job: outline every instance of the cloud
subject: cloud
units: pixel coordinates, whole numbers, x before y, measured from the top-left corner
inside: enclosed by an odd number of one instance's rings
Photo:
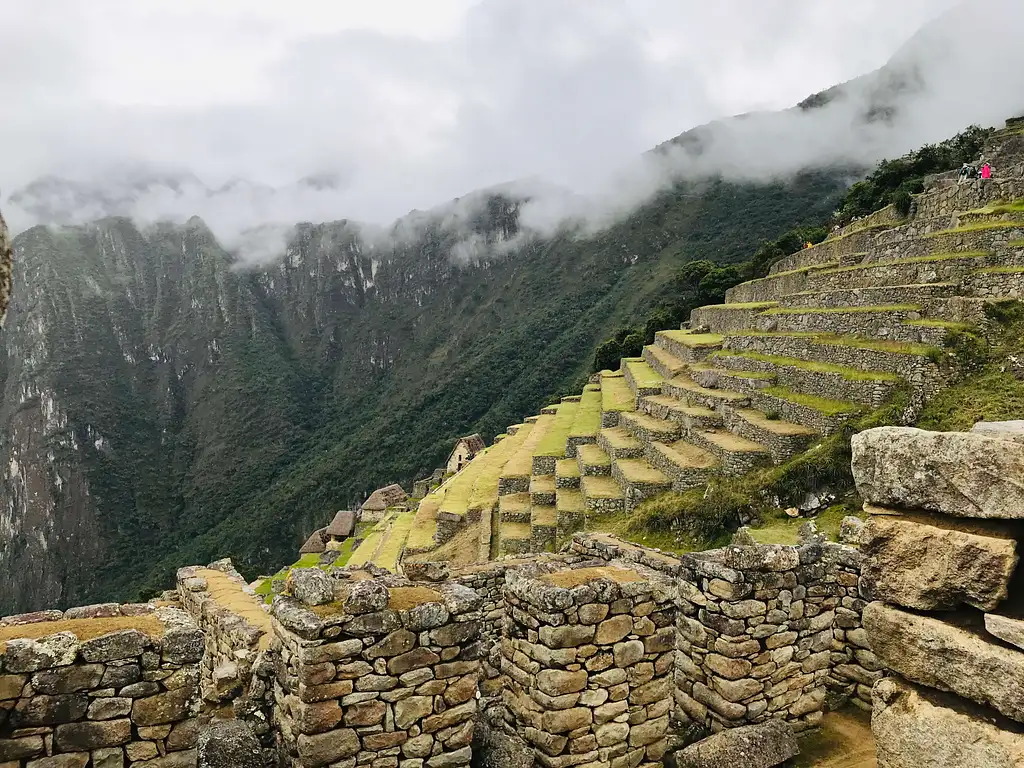
[[[98,0],[87,8],[73,0],[10,0],[0,8],[0,57],[18,56],[17,77],[0,75],[6,114],[0,126],[0,165],[5,196],[47,174],[77,182],[62,208],[67,220],[89,219],[106,206],[146,221],[200,215],[229,246],[244,248],[249,229],[272,224],[283,234],[296,222],[350,219],[384,227],[414,209],[432,211],[463,227],[483,197],[470,191],[496,187],[528,200],[519,212],[527,231],[547,234],[568,224],[589,233],[624,215],[675,180],[714,174],[751,181],[782,177],[813,165],[873,161],[946,137],[974,121],[993,125],[1023,107],[1024,49],[1012,37],[1024,22],[1024,6],[1011,0],[974,0],[896,56],[900,67],[924,89],[907,97],[895,122],[864,127],[856,118],[876,95],[860,84],[822,110],[771,112],[883,64],[919,27],[954,5],[954,0],[864,0],[855,4],[834,0],[726,0],[711,4],[695,0],[570,0],[413,3],[409,0],[381,0],[353,25],[334,3],[296,0],[285,11],[270,2],[197,2]],[[644,151],[694,125],[745,111],[748,118],[717,123],[699,157],[675,147],[654,155]],[[17,229],[51,215],[24,197],[8,216]],[[458,255],[472,259],[482,245],[469,237]],[[276,250],[276,241],[264,239],[259,259]],[[423,215],[407,219],[400,231],[413,231]]]

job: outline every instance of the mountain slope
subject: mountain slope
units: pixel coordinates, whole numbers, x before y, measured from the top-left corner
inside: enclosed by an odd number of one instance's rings
[[[300,226],[281,263],[259,271],[240,271],[200,220],[142,231],[126,219],[104,219],[92,225],[55,230],[37,227],[17,237],[18,284],[0,357],[4,404],[0,408],[0,571],[15,576],[0,594],[0,612],[131,596],[163,585],[173,567],[229,554],[247,569],[266,569],[288,558],[307,531],[382,483],[410,479],[436,465],[455,436],[473,430],[490,436],[575,382],[588,366],[595,343],[613,327],[646,311],[673,270],[694,257],[730,262],[747,257],[762,239],[831,210],[845,182],[836,174],[807,174],[788,184],[679,186],[594,239],[530,240],[511,254],[462,264],[450,257],[456,235],[431,224],[412,242],[373,247],[362,242],[348,222]],[[496,200],[481,230],[493,241],[515,231],[507,206]]]

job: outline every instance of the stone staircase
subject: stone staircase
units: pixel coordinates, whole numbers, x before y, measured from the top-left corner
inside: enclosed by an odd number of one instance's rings
[[[1024,296],[1024,132],[998,132],[986,152],[996,170],[996,179],[958,184],[950,173],[930,178],[906,220],[889,207],[837,231],[820,244],[799,251],[773,265],[768,275],[728,290],[724,304],[697,308],[682,329],[660,331],[639,358],[622,359],[619,370],[597,373],[579,397],[566,398],[526,421],[531,429],[502,467],[492,512],[491,557],[551,549],[571,533],[608,515],[629,514],[640,501],[670,490],[680,491],[705,484],[714,476],[735,476],[791,459],[863,412],[880,407],[898,386],[908,384],[918,405],[943,386],[936,361],[949,334],[984,322],[984,303],[1000,298]]]

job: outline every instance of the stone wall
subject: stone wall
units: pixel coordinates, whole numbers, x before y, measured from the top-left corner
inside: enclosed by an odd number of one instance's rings
[[[872,725],[880,768],[917,768],[921,766],[980,766],[1006,768],[1024,763],[1024,628],[1018,605],[1023,595],[1018,576],[1020,521],[1024,514],[1024,432],[1019,421],[1006,424],[978,424],[973,433],[935,433],[909,428],[884,428],[865,431],[853,438],[853,476],[872,516],[865,530],[861,591],[872,601],[864,610],[862,642],[895,674],[874,683]]]
[[[508,613],[502,638],[502,670],[507,679],[503,695],[508,714],[507,728],[520,733],[534,749],[536,763],[547,768],[584,764],[621,768],[659,764],[668,747],[674,648],[675,587],[668,578],[637,565],[599,560],[572,568],[554,564],[540,565],[509,572],[504,593]]]
[[[271,751],[274,745],[273,720],[273,680],[275,664],[269,649],[271,637],[270,619],[260,600],[228,560],[212,563],[208,568],[186,567],[177,572],[178,596],[182,606],[204,632],[205,650],[200,668],[200,680],[202,697],[208,709],[229,710],[233,716],[244,721],[259,739],[264,749]]]
[[[832,237],[814,246],[800,250],[774,263],[770,269],[770,275],[825,263],[840,263],[856,255],[861,254],[868,250],[876,233],[889,225],[885,222],[866,226],[862,220],[853,225],[848,233]]]
[[[452,583],[428,587],[393,577],[342,568],[328,573],[318,569],[295,569],[291,596],[276,597],[272,609],[274,633],[272,644],[278,663],[275,697],[281,766],[312,768],[365,765],[377,768],[456,768],[470,763],[480,665],[481,597],[471,589]]]
[[[199,694],[199,662],[203,653],[203,636],[187,614],[174,608],[149,605],[102,605],[9,617],[0,622],[0,765],[7,768],[120,768],[129,764],[165,768],[196,768]]]
[[[1008,177],[1007,170],[996,168],[996,177],[989,180],[976,180],[962,184],[946,181],[929,189],[928,193],[917,198],[917,216],[924,218],[942,216],[951,216],[955,213],[980,208],[994,201],[1001,200],[1012,201],[1024,197],[1024,179]]]

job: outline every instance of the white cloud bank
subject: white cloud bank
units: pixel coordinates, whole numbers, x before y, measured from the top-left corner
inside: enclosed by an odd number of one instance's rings
[[[356,2],[240,0],[93,0],[8,0],[0,6],[0,93],[5,94],[0,133],[0,182],[5,195],[47,174],[73,182],[33,188],[57,196],[72,220],[87,220],[110,210],[125,211],[144,221],[200,215],[230,244],[248,227],[349,218],[383,226],[413,209],[428,209],[476,189],[504,184],[531,197],[522,221],[544,233],[569,217],[597,228],[631,210],[676,178],[719,173],[734,179],[773,179],[822,163],[873,162],[954,133],[970,123],[994,124],[1024,108],[1024,4],[1013,0],[972,0],[927,29],[896,57],[906,71],[918,74],[923,88],[907,97],[895,122],[864,127],[856,119],[872,95],[857,91],[819,111],[761,114],[719,124],[707,151],[697,158],[676,150],[656,157],[642,152],[683,130],[724,115],[786,108],[811,93],[879,67],[918,29],[951,8],[956,0],[758,0],[543,0],[457,0]],[[35,222],[34,211],[11,207],[9,217],[18,228]]]

